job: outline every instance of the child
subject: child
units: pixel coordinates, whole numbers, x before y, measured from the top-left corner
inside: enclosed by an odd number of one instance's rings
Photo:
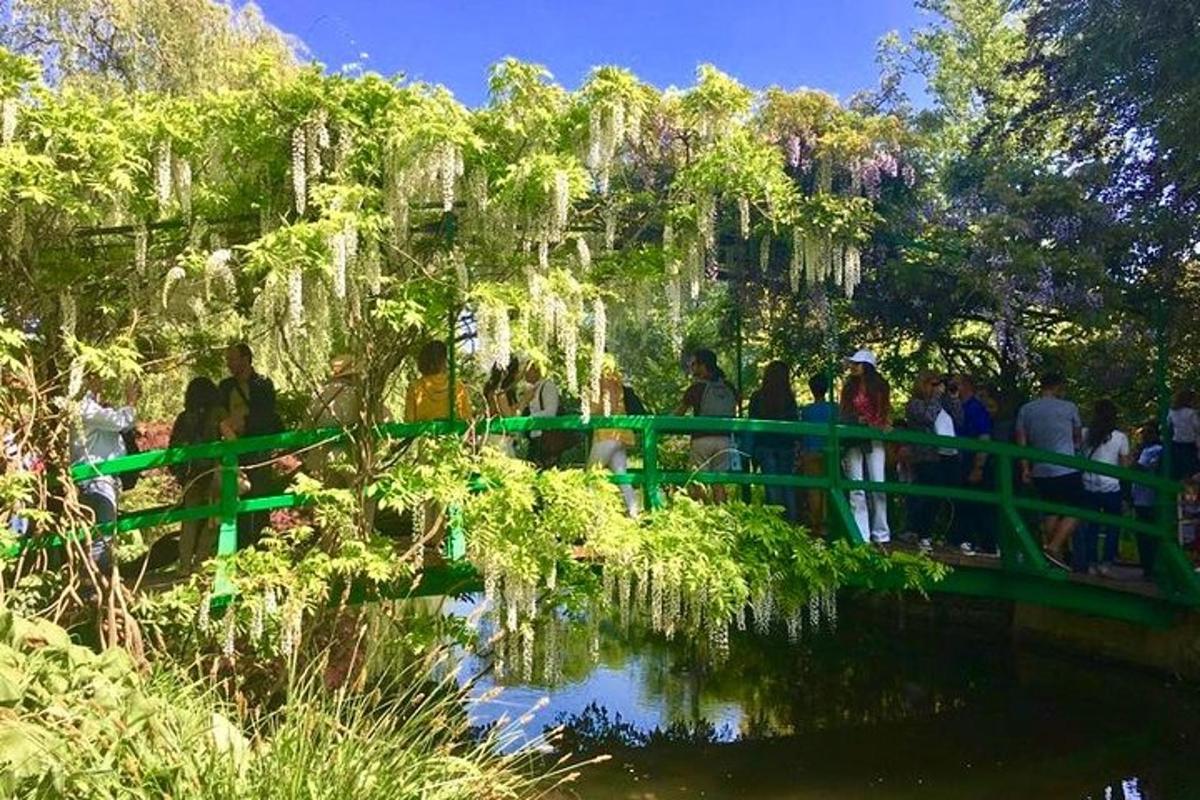
[[[1158,423],[1153,421],[1144,425],[1140,432],[1141,444],[1134,465],[1137,470],[1153,474],[1158,473],[1164,450]],[[1140,483],[1134,483],[1132,487],[1132,500],[1136,518],[1141,521],[1153,522],[1157,515],[1157,490]],[[1143,572],[1147,579],[1152,578],[1157,542],[1149,535],[1138,533],[1137,540],[1139,555]]]

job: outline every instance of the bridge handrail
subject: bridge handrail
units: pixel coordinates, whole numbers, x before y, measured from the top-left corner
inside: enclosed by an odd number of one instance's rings
[[[585,423],[579,416],[490,418],[473,422],[476,428],[492,433],[518,433],[539,430],[573,430],[624,429],[643,434],[650,430],[667,435],[756,433],[845,440],[874,440],[952,449],[1060,466],[1140,484],[1158,490],[1173,492],[1179,490],[1179,482],[1138,469],[1100,463],[1077,455],[1066,455],[1005,442],[965,437],[952,437],[902,429],[885,431],[861,426],[736,418],[625,415],[627,416],[593,417]],[[72,467],[72,478],[78,481],[102,475],[116,475],[196,460],[334,444],[353,434],[351,429],[330,427],[154,450],[93,464],[81,463]],[[376,426],[375,434],[395,438],[465,433],[471,425],[463,421],[434,421],[387,423]]]
[[[584,432],[614,428],[641,434],[645,466],[616,481],[641,485],[651,506],[659,503],[659,487],[693,482],[775,485],[826,489],[830,494],[833,522],[846,538],[859,539],[845,492],[859,489],[897,494],[942,497],[997,506],[1001,512],[1003,569],[1058,581],[1065,577],[1051,568],[1019,512],[1026,511],[1066,515],[1161,539],[1159,584],[1168,600],[1200,606],[1200,583],[1175,538],[1174,503],[1179,484],[1161,476],[1131,468],[1101,464],[1079,456],[1058,454],[998,441],[944,436],[902,429],[886,431],[844,424],[729,418],[625,415],[584,419],[579,416],[493,418],[386,423],[373,427],[371,435],[399,439],[438,435],[519,433],[537,430],[570,430]],[[237,515],[306,504],[308,499],[288,493],[266,497],[240,498],[237,493],[238,461],[259,454],[265,461],[275,452],[333,445],[361,433],[361,429],[321,428],[157,450],[72,468],[75,481],[205,459],[214,461],[221,478],[221,498],[217,504],[202,509],[220,521],[218,556],[231,555],[237,548]],[[661,436],[761,434],[821,439],[826,469],[816,476],[661,470],[658,461]],[[984,453],[997,461],[994,488],[946,487],[888,481],[851,481],[842,474],[838,456],[849,442],[871,440],[946,448],[965,453]],[[1158,492],[1159,516],[1155,523],[1018,495],[1012,467],[1019,460],[1047,463],[1145,485]],[[99,529],[121,532],[202,516],[200,508],[174,508],[133,512]],[[230,583],[218,581],[217,593],[232,591]]]

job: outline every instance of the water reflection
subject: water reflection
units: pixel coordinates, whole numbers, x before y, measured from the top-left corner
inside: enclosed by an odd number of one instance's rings
[[[563,722],[572,750],[610,752],[619,756],[608,766],[586,772],[578,797],[902,798],[1029,797],[1162,799],[1200,795],[1200,768],[1184,753],[1200,739],[1200,706],[1192,689],[1170,685],[1144,674],[1014,650],[999,630],[949,629],[944,619],[913,620],[863,604],[843,603],[840,624],[792,643],[781,629],[765,637],[735,630],[724,662],[713,666],[702,643],[684,640],[669,642],[638,625],[555,614],[538,624],[531,659],[516,647],[506,652],[507,668],[480,681],[480,694],[498,683],[506,688],[499,698],[472,709],[481,724],[524,712],[544,696],[550,700],[528,726],[533,733]],[[485,664],[476,657],[464,672],[477,673]]]

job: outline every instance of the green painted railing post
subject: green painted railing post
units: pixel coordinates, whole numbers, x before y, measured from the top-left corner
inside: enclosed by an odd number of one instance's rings
[[[643,443],[643,482],[644,506],[647,511],[655,510],[661,507],[661,498],[659,494],[658,433],[654,418],[649,418],[648,423],[644,428]]]
[[[462,507],[455,504],[450,506],[447,510],[447,533],[443,547],[445,558],[449,560],[460,560],[466,557],[466,541],[462,518]]]
[[[1002,561],[1005,569],[1030,572],[1049,572],[1049,567],[1039,545],[1033,539],[1014,502],[1016,494],[1014,478],[1014,462],[1009,454],[1000,454],[997,458],[997,478],[1000,500],[997,510],[1000,517],[999,538]]]
[[[217,549],[218,563],[213,595],[218,597],[232,595],[234,588],[226,567],[226,558],[236,553],[238,546],[238,501],[239,469],[237,456],[232,454],[221,455],[219,469],[220,483],[218,548]]]

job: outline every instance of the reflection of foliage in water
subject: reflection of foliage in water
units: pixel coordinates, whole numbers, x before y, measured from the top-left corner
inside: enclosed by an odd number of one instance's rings
[[[624,720],[619,712],[613,713],[597,702],[592,702],[579,714],[558,714],[555,718],[555,727],[562,726],[561,747],[570,752],[585,753],[621,747],[628,748],[670,743],[683,744],[706,744],[730,741],[736,737],[728,724],[718,728],[708,721],[702,719],[689,723],[674,721],[664,728],[658,726],[647,732]]]
[[[836,631],[828,628],[793,643],[779,629],[766,637],[750,632],[734,635],[728,658],[717,664],[704,655],[702,642],[686,638],[668,642],[639,623],[624,627],[610,619],[600,624],[599,663],[639,683],[640,704],[658,706],[668,723],[665,728],[639,729],[621,715],[622,697],[597,697],[581,714],[558,714],[557,722],[566,726],[565,742],[579,748],[632,747],[662,740],[694,742],[751,739],[927,718],[964,708],[974,697],[987,695],[1013,681],[1010,665],[997,648],[921,630],[897,630],[865,604],[846,603],[848,617]],[[590,671],[589,624],[564,624],[558,640],[563,656],[561,677],[568,682],[581,682]],[[715,730],[710,717],[732,706],[741,712],[736,731],[727,725]],[[538,685],[552,690],[556,684],[541,681]]]

